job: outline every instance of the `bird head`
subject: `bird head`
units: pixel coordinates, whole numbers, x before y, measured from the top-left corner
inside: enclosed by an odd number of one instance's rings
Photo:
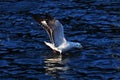
[[[74,47],[79,49],[83,47],[80,43],[76,42],[75,44],[74,42]]]

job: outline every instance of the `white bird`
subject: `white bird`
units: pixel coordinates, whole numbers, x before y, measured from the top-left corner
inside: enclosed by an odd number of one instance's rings
[[[63,25],[57,20],[51,16],[49,15],[44,15],[34,14],[33,17],[39,24],[41,24],[44,29],[45,29],[49,36],[50,40],[51,43],[44,41],[45,44],[55,51],[57,51],[61,53],[69,50],[73,48],[80,48],[78,49],[82,48],[82,45],[80,43],[76,42],[70,42],[66,40],[64,36],[64,32]]]

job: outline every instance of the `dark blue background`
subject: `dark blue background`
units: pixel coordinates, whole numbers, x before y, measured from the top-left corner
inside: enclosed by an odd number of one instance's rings
[[[120,4],[119,0],[58,0],[60,1],[54,0],[0,0],[0,80],[120,80]],[[49,13],[61,21],[64,26],[66,39],[68,40],[81,42],[83,49],[77,50],[79,49],[74,49],[65,53],[61,57],[57,54],[53,54],[51,49],[44,44],[43,41],[50,41],[45,31],[38,24],[38,23],[33,20],[30,14],[36,14],[38,13],[42,14]]]

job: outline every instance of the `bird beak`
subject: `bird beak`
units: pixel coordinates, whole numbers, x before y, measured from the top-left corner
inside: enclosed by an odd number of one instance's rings
[[[83,46],[79,47],[83,49],[84,47]]]
[[[81,45],[80,45],[79,49],[80,47],[80,49],[84,47]]]

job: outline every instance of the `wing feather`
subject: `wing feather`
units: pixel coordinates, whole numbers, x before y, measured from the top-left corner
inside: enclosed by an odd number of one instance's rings
[[[62,43],[66,42],[66,39],[64,37],[64,32],[63,25],[57,20],[51,16],[49,15],[47,15],[43,18],[41,18],[41,17],[37,15],[33,15],[33,17],[38,23],[39,21],[39,25],[40,23],[44,29],[45,29],[49,36],[51,43],[53,43],[55,46],[56,47],[60,46]]]
[[[43,29],[45,29],[49,36],[51,43],[54,43],[52,36],[52,31],[48,25],[47,25],[46,21],[42,18],[39,16],[42,16],[38,14],[34,14],[32,17],[40,24],[41,24]],[[44,21],[44,22],[43,23],[43,21]],[[46,24],[45,25],[45,23],[46,23]]]

